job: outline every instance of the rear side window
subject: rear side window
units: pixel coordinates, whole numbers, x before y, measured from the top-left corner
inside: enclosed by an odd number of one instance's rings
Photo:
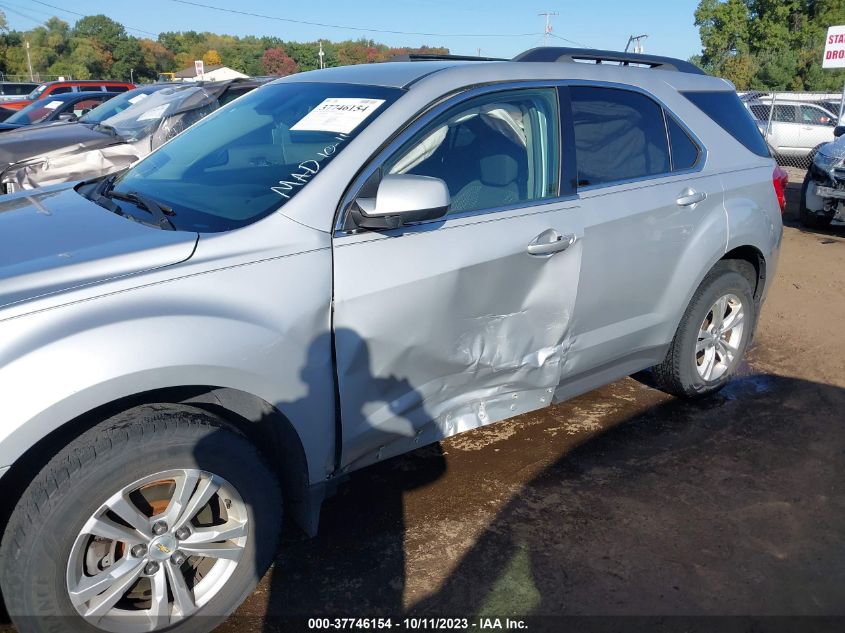
[[[686,92],[680,93],[689,100],[750,151],[759,156],[769,157],[768,148],[753,119],[735,92],[723,91],[702,91],[700,92]]]
[[[119,93],[120,92],[125,92],[129,89],[125,86],[121,86],[109,85],[104,87],[107,92]]]
[[[672,169],[674,171],[689,169],[693,167],[698,161],[700,151],[698,147],[681,126],[677,122],[674,118],[667,113],[666,119],[671,149]]]
[[[60,94],[72,92],[72,87],[68,86],[58,86],[49,91],[49,94]]]
[[[670,171],[669,151],[662,108],[651,99],[639,93],[619,89],[584,87],[572,87],[570,91],[579,186],[596,185],[664,174]]]

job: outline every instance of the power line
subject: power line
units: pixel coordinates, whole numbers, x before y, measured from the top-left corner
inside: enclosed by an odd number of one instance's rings
[[[177,3],[234,14],[273,20],[296,24],[362,32],[408,35],[416,35],[440,37],[513,37],[536,36],[536,32],[526,33],[441,33],[406,31],[347,26],[272,16],[205,4],[188,0],[170,0]]]
[[[3,5],[5,4],[0,4],[0,8],[13,13],[19,16],[31,21],[40,26],[44,26],[45,22],[41,20],[21,12],[9,6]]]
[[[577,45],[582,48],[595,48],[589,45],[562,37],[554,33],[548,33],[553,37],[568,43]]]
[[[63,8],[63,7],[58,6],[47,3],[40,0],[29,0],[31,1],[44,6],[48,7],[74,15],[84,17],[88,17],[88,14],[81,13]],[[159,34],[125,25],[123,25],[125,29],[158,37]]]

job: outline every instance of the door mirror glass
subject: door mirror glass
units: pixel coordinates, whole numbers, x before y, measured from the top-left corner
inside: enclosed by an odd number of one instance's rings
[[[358,198],[355,202],[353,217],[357,226],[370,229],[393,229],[409,223],[435,220],[443,217],[449,211],[450,197],[446,183],[438,178],[416,175],[387,175],[380,182],[374,198]]]
[[[845,135],[845,125],[837,125],[834,129],[833,133],[836,138],[841,137],[844,133]]]

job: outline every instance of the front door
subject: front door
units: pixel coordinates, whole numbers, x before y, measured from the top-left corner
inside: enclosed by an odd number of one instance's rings
[[[342,466],[350,470],[458,432],[548,405],[561,374],[579,275],[582,231],[576,199],[559,195],[559,104],[553,87],[491,92],[466,99],[436,115],[385,161],[380,173],[427,175],[445,180],[453,202],[446,219],[391,231],[338,234],[334,244],[334,323],[343,438]]]

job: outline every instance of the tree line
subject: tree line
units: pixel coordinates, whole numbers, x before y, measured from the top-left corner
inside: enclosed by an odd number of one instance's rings
[[[8,30],[4,13],[0,12],[0,70],[6,75],[29,76],[25,45],[28,41],[33,74],[39,77],[67,76],[76,79],[103,79],[130,80],[130,73],[136,82],[153,81],[162,73],[178,71],[193,66],[194,60],[202,59],[207,66],[221,64],[251,76],[266,75],[283,75],[320,68],[319,42],[285,41],[276,37],[235,36],[193,31],[160,33],[156,39],[136,37],[127,33],[123,25],[104,15],[93,15],[80,18],[73,26],[58,17],[52,17],[43,24],[28,31]],[[384,61],[396,55],[414,52],[446,54],[450,51],[443,47],[422,46],[417,48],[392,47],[367,39],[334,42],[323,40],[324,66],[334,66]]]
[[[842,91],[845,71],[822,69],[822,55],[828,26],[845,24],[845,0],[700,0],[694,15],[696,24],[699,28],[703,52],[691,60],[700,65],[706,72],[729,79],[740,90]]]

